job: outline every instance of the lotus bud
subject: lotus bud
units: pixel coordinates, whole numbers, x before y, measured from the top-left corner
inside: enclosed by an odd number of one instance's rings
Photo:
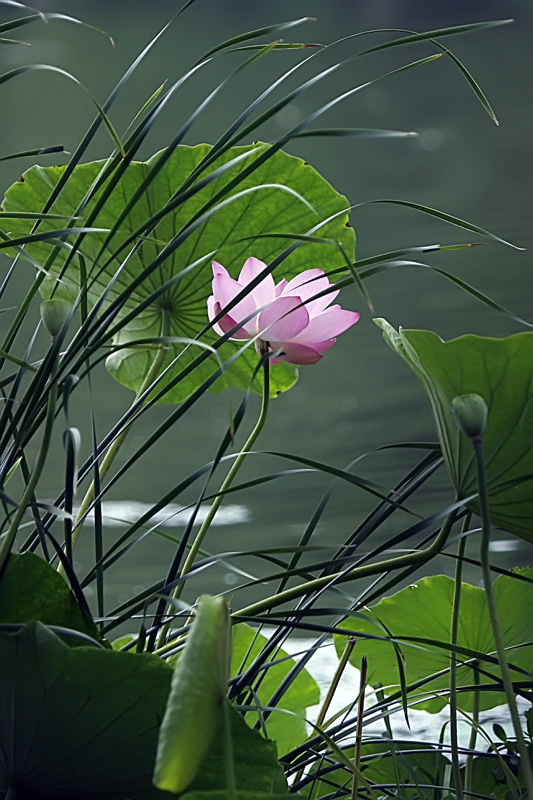
[[[72,304],[67,301],[59,299],[50,299],[42,302],[40,306],[40,312],[42,321],[48,331],[52,337],[57,336],[68,319],[73,307]]]
[[[467,436],[472,439],[477,438],[482,436],[486,426],[488,410],[486,403],[480,395],[472,393],[470,394],[465,394],[454,397],[451,403],[451,410],[454,421],[461,431]]]

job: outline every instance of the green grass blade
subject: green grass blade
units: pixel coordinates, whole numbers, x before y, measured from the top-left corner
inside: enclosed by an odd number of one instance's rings
[[[242,43],[263,36],[275,35],[281,32],[302,24],[314,20],[310,17],[305,17],[282,23],[267,26],[247,32],[231,38],[211,49],[203,56],[201,60],[207,59],[217,54],[241,44]]]
[[[353,207],[370,204],[389,204],[402,206],[416,210],[468,231],[484,236],[494,241],[517,250],[523,250],[525,249],[512,243],[494,234],[487,230],[466,221],[460,218],[418,203],[408,201],[392,199],[380,199],[378,200],[370,200]]]
[[[3,161],[26,157],[36,156],[50,154],[54,153],[65,152],[63,145],[57,145],[55,146],[51,146],[28,150],[19,152],[0,157],[0,161]]]
[[[505,25],[514,21],[511,19],[499,20],[475,23],[438,29],[422,33],[414,34],[369,48],[359,53],[359,57],[365,55],[404,45],[434,40],[439,38],[484,30]],[[381,32],[380,30],[373,30],[365,33],[372,33]]]

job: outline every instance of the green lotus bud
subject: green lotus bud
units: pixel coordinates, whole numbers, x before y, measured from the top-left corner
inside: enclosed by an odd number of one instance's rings
[[[479,394],[472,393],[455,396],[451,403],[451,408],[452,416],[456,424],[462,432],[470,438],[478,437],[482,435],[486,426],[488,410],[487,406],[483,398]]]
[[[68,318],[73,308],[72,304],[67,301],[58,299],[51,299],[41,302],[40,309],[41,319],[51,336],[55,337],[60,332]]]

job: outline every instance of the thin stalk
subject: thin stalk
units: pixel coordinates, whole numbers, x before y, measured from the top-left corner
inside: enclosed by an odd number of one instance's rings
[[[467,796],[471,796],[472,792],[473,776],[473,770],[474,752],[476,745],[479,723],[480,701],[480,694],[479,690],[475,690],[474,697],[474,703],[472,715],[473,723],[471,729],[469,743],[468,747],[469,751],[466,759],[465,768],[464,790]],[[473,683],[477,686],[479,682],[479,676],[478,663],[477,661],[472,664],[474,678]]]
[[[16,537],[20,523],[26,511],[27,506],[31,502],[49,450],[54,423],[57,393],[57,387],[51,375],[51,377],[43,435],[40,448],[34,468],[30,476],[20,502],[11,522],[8,532],[0,548],[0,575],[4,567]]]
[[[113,441],[107,450],[98,469],[99,483],[101,483],[112,465],[120,449],[131,429],[132,425],[130,423]],[[72,550],[75,547],[82,530],[85,517],[94,501],[95,493],[95,481],[93,480],[84,496],[77,514],[72,534]],[[162,345],[158,350],[140,388],[135,396],[132,407],[137,403],[139,399],[157,378],[160,370],[163,365],[166,353],[165,349]],[[167,336],[169,332],[170,320],[169,312],[163,311],[163,315],[161,336]],[[58,572],[64,574],[63,566],[59,565]]]
[[[225,773],[227,794],[228,800],[237,800],[237,795],[235,775],[233,749],[232,734],[230,720],[230,705],[226,697],[223,700],[223,732],[224,754]]]
[[[231,615],[235,619],[256,615],[269,611],[278,606],[324,588],[330,584],[335,585],[368,576],[424,563],[440,552],[445,545],[456,517],[457,510],[454,510],[446,517],[440,530],[432,544],[422,550],[354,568],[350,570],[337,573],[328,574],[283,591],[271,597],[266,598],[237,611]]]
[[[338,687],[338,685],[348,663],[356,642],[356,638],[350,638],[343,652],[321,708],[316,720],[316,726],[321,727],[324,722],[330,706]]]
[[[489,549],[491,525],[483,452],[483,443],[481,435],[472,438],[476,460],[478,487],[482,525],[480,555],[480,559],[488,610],[494,637],[497,655],[508,705],[521,762],[528,798],[533,798],[533,771],[529,758],[528,750],[521,726],[511,674],[507,660],[505,647],[497,610],[490,568]]]
[[[351,800],[358,800],[358,796],[362,739],[363,720],[364,708],[365,691],[367,679],[367,659],[364,655],[361,662],[360,681],[360,687],[358,703],[358,709],[356,730],[354,752],[354,771],[352,785]]]
[[[344,650],[332,680],[328,688],[327,693],[316,720],[317,727],[321,728],[325,720],[328,711],[348,662],[356,642],[356,638],[350,638]],[[304,767],[302,767],[295,776],[293,783],[298,784],[304,774]]]
[[[457,655],[453,650],[450,654],[450,732],[452,767],[454,779],[456,800],[464,800],[463,785],[459,760],[457,689]],[[463,558],[465,550],[466,537],[460,539],[458,549],[455,576],[450,642],[453,645],[457,644],[460,616],[460,603],[462,584]],[[463,532],[467,529],[470,519],[470,514],[466,515],[463,525]]]
[[[220,488],[219,493],[215,498],[191,546],[181,572],[181,577],[187,574],[192,568],[203,541],[220,506],[224,498],[224,494],[230,487],[245,459],[247,454],[253,447],[266,422],[268,412],[270,388],[269,363],[266,353],[261,353],[265,359],[263,365],[263,392],[261,409],[259,417],[253,429],[241,450],[240,454],[234,461]],[[162,627],[159,639],[159,648],[164,645],[168,631],[168,624]],[[182,582],[176,588],[172,596],[173,601],[179,599],[186,583]]]

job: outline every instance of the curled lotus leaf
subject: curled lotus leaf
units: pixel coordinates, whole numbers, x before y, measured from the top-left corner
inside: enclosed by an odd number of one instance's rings
[[[477,493],[477,475],[473,448],[470,439],[458,428],[454,406],[460,396],[475,395],[483,400],[487,410],[486,428],[482,434],[491,519],[498,527],[533,542],[533,332],[525,332],[501,339],[468,335],[445,342],[431,331],[395,329],[384,320],[376,320],[391,348],[407,362],[421,383],[428,399],[448,471],[459,498],[467,498]],[[467,504],[474,512],[479,513],[479,503],[475,499]]]

